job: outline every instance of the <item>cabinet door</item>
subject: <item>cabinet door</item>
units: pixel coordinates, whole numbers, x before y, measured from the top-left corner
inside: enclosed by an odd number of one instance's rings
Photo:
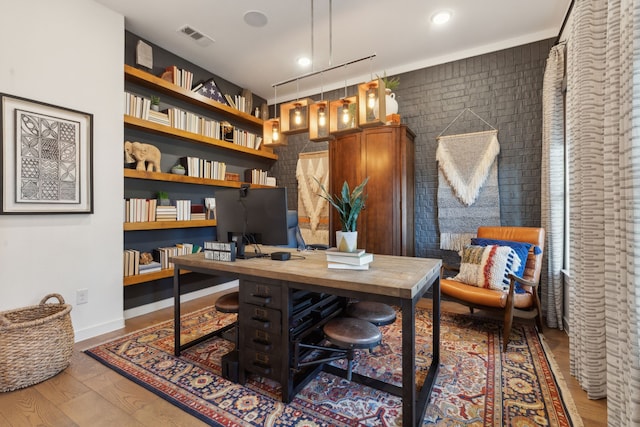
[[[358,238],[365,246],[368,252],[379,254],[399,254],[401,242],[400,227],[400,219],[402,211],[400,203],[402,194],[400,184],[400,162],[397,137],[398,128],[380,127],[366,130],[363,134],[362,151],[364,158],[364,175],[369,177],[366,207],[362,217],[364,236]]]
[[[330,194],[340,196],[342,187],[346,179],[351,191],[364,179],[362,167],[361,133],[356,133],[343,136],[329,143],[329,155],[330,173],[329,190]],[[335,209],[330,206],[330,222],[329,227],[330,241],[331,245],[335,246],[335,230],[340,230],[341,226]],[[362,220],[358,219],[357,228],[360,236]],[[359,246],[363,247],[359,239]]]

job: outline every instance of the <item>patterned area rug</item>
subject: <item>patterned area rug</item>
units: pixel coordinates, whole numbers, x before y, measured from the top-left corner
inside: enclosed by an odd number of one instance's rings
[[[288,405],[279,401],[280,391],[278,383],[251,376],[244,387],[221,378],[221,356],[232,349],[233,344],[223,339],[213,338],[187,350],[179,359],[173,356],[173,323],[169,321],[128,335],[86,351],[89,355],[207,423],[216,426],[395,426],[401,424],[401,401],[398,397],[321,372]],[[501,324],[490,320],[481,320],[464,315],[443,313],[441,327],[441,366],[424,421],[424,425],[453,426],[583,426],[570,395],[560,387],[564,382],[559,372],[554,372],[554,363],[547,355],[533,326],[514,324],[508,353],[501,354]],[[383,328],[383,345],[371,352],[359,351],[354,371],[400,385],[401,381],[401,320],[399,315],[395,323]],[[216,313],[213,309],[206,309],[183,316],[183,339],[187,340],[232,321],[234,315]],[[418,308],[416,336],[418,382],[422,384],[431,355],[431,315],[427,310]]]

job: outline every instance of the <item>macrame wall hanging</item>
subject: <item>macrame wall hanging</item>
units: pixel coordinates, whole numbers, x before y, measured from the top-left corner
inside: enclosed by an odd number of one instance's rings
[[[314,152],[300,153],[296,169],[296,176],[298,183],[298,212],[299,224],[305,243],[310,244],[316,243],[323,244],[329,244],[328,222],[329,218],[329,209],[328,202],[318,195],[320,191],[318,181],[328,188],[329,180],[329,171],[328,150]]]
[[[438,164],[438,217],[440,233],[440,249],[460,251],[476,234],[478,226],[500,225],[500,202],[498,180],[498,164],[497,157],[500,151],[496,128],[491,125],[467,107],[438,135],[436,157]],[[484,123],[491,127],[492,130],[443,136],[447,129],[467,111],[472,113]]]

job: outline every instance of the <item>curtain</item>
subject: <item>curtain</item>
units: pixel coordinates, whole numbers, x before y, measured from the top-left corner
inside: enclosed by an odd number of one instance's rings
[[[565,213],[564,168],[565,158],[564,151],[565,147],[564,136],[564,104],[562,90],[562,86],[565,70],[565,44],[560,44],[553,47],[547,59],[543,82],[543,91],[542,95],[543,111],[542,123],[543,133],[542,137],[541,196],[541,223],[546,232],[545,251],[543,262],[541,280],[541,296],[543,309],[546,313],[548,327],[563,329],[563,280],[561,271],[564,259],[564,219]]]
[[[640,132],[640,0],[583,0],[575,2],[569,31],[568,58],[567,138],[569,146],[570,240],[571,307],[569,315],[571,371],[591,398],[607,397],[609,425],[622,426],[638,425],[640,421],[640,349],[638,336],[640,301]]]

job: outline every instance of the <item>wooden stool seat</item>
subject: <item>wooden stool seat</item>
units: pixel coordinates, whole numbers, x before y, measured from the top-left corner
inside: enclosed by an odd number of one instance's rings
[[[215,303],[215,307],[217,311],[225,313],[239,313],[239,292],[231,292],[233,293],[226,294],[217,299]]]
[[[328,341],[340,348],[347,360],[347,380],[351,382],[354,360],[354,350],[366,348],[371,349],[379,345],[382,339],[382,335],[378,327],[365,320],[348,317],[338,317],[330,320],[323,326],[323,331]]]
[[[384,303],[368,301],[361,301],[350,304],[347,308],[346,314],[351,317],[368,321],[377,326],[382,326],[390,324],[394,322],[396,318],[396,311],[390,306]]]
[[[382,335],[379,329],[371,323],[365,320],[347,317],[341,317],[332,319],[324,325],[323,330],[328,340],[339,347],[346,348],[369,348],[377,346],[382,339]]]

